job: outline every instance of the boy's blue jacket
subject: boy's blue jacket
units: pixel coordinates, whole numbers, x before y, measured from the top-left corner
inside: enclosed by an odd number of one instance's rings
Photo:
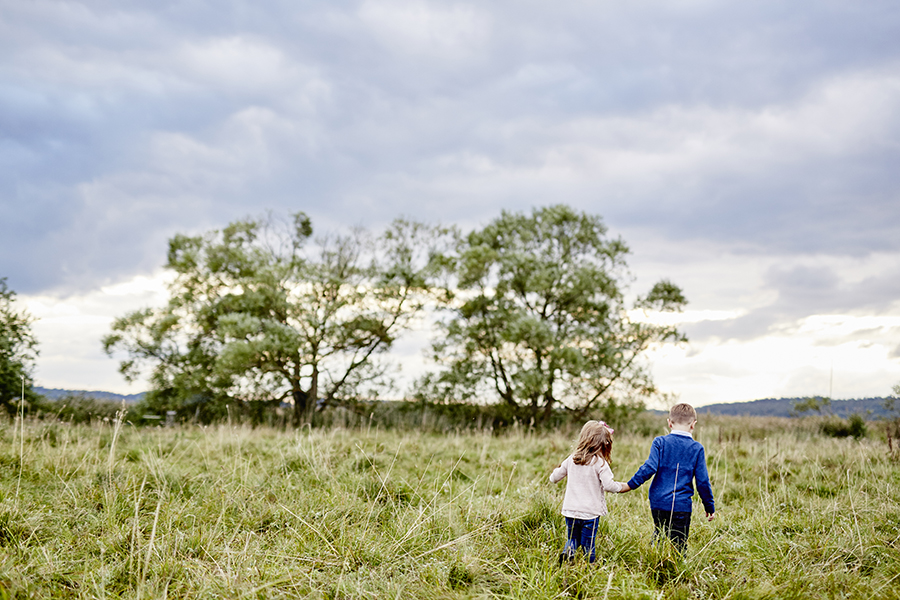
[[[705,452],[703,446],[689,436],[676,433],[671,433],[665,436],[656,437],[653,441],[648,459],[637,471],[627,484],[631,489],[635,489],[655,474],[649,490],[649,500],[651,509],[681,512],[692,512],[693,480],[696,479],[698,491],[706,512],[712,514],[715,510],[714,501],[705,460]]]

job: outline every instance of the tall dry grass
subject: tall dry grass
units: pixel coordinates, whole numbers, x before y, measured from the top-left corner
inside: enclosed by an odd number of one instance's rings
[[[32,422],[0,424],[0,597],[153,598],[452,598],[475,597],[526,598],[777,598],[804,597],[897,598],[900,594],[900,469],[879,441],[823,438],[811,427],[779,421],[705,418],[696,436],[705,444],[719,515],[711,524],[694,520],[687,555],[678,558],[667,545],[654,546],[645,489],[609,498],[611,513],[602,523],[597,564],[558,568],[555,561],[565,536],[559,509],[564,488],[547,482],[548,470],[571,450],[572,432],[536,434],[519,429],[498,436],[485,431],[450,434],[386,431],[377,428],[286,431],[237,427],[153,429]],[[616,438],[613,469],[620,481],[628,478],[647,456],[656,417]]]

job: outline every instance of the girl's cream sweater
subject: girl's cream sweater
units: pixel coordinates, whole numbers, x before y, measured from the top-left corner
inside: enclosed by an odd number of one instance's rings
[[[607,510],[604,491],[613,492],[619,492],[624,484],[614,481],[613,474],[607,462],[596,456],[589,465],[576,465],[570,456],[550,474],[550,481],[554,483],[558,482],[564,478],[568,478],[562,509],[562,515],[571,517],[585,519],[607,515]]]

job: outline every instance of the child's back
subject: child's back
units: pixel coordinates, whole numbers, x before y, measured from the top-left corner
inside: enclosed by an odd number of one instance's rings
[[[654,438],[648,458],[624,487],[624,491],[635,489],[652,476],[649,497],[651,512],[657,536],[664,532],[681,551],[685,548],[689,532],[695,479],[697,488],[709,520],[713,518],[715,511],[714,500],[708,474],[703,445],[693,439],[692,432],[696,423],[696,412],[689,404],[679,404],[671,409],[668,421],[672,433]]]
[[[572,560],[577,549],[582,549],[590,562],[594,562],[596,535],[599,519],[607,514],[605,491],[620,492],[626,485],[615,481],[609,465],[613,430],[601,421],[588,421],[582,428],[574,453],[565,459],[550,475],[550,481],[556,483],[567,477],[566,491],[561,512],[565,518],[567,531],[567,542],[559,561]]]
[[[630,489],[635,489],[655,474],[649,490],[649,501],[652,509],[682,512],[691,512],[695,478],[697,483],[697,490],[708,514],[714,513],[714,500],[706,465],[704,447],[689,435],[678,431],[674,431],[668,435],[657,437],[653,441],[648,459],[638,470],[627,484]]]
[[[596,455],[590,464],[580,465],[574,462],[573,457],[569,456],[550,474],[550,481],[555,484],[564,478],[568,478],[563,505],[563,516],[577,516],[581,518],[594,518],[598,516],[604,516],[608,514],[604,491],[618,492],[621,487],[619,483],[615,482],[613,474],[607,462]]]

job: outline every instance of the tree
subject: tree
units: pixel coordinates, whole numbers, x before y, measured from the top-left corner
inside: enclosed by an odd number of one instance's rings
[[[653,343],[685,341],[686,337],[673,326],[655,324],[630,318],[624,296],[627,272],[624,258],[629,248],[619,239],[608,239],[600,217],[577,212],[563,205],[535,209],[529,214],[506,212],[485,227],[460,239],[453,266],[458,288],[455,297],[444,306],[449,315],[442,323],[444,335],[433,346],[434,356],[446,369],[419,380],[419,396],[446,401],[493,397],[520,418],[545,422],[556,408],[565,408],[580,418],[599,406],[607,410],[640,403],[640,398],[656,391],[641,356]],[[678,287],[665,279],[654,285],[647,295],[637,298],[632,308],[645,311],[680,311],[686,300]]]
[[[236,221],[221,231],[194,237],[179,235],[170,240],[167,268],[175,272],[167,307],[134,312],[114,321],[113,332],[103,340],[107,353],[127,352],[120,369],[129,380],[139,376],[146,366],[153,365],[149,403],[211,418],[221,417],[226,404],[263,408],[288,400],[293,403],[295,423],[306,422],[314,409],[373,394],[390,385],[386,363],[380,359],[423,306],[433,266],[427,244],[440,238],[440,232],[420,224],[397,219],[381,236],[374,237],[361,229],[312,241],[312,222],[302,213],[297,213],[289,224],[270,218]]]
[[[889,418],[900,422],[900,383],[892,387],[893,394],[884,399],[883,404],[884,408],[888,412]]]
[[[790,413],[793,416],[800,416],[804,413],[809,412],[814,412],[820,415],[833,415],[833,411],[831,405],[831,398],[827,397],[816,396],[805,398],[792,402],[792,407]]]
[[[14,415],[23,392],[23,380],[25,399],[29,402],[33,402],[39,398],[32,388],[32,370],[38,353],[37,342],[31,330],[33,319],[26,311],[15,309],[15,292],[8,288],[5,277],[0,279],[0,404],[10,415]]]

